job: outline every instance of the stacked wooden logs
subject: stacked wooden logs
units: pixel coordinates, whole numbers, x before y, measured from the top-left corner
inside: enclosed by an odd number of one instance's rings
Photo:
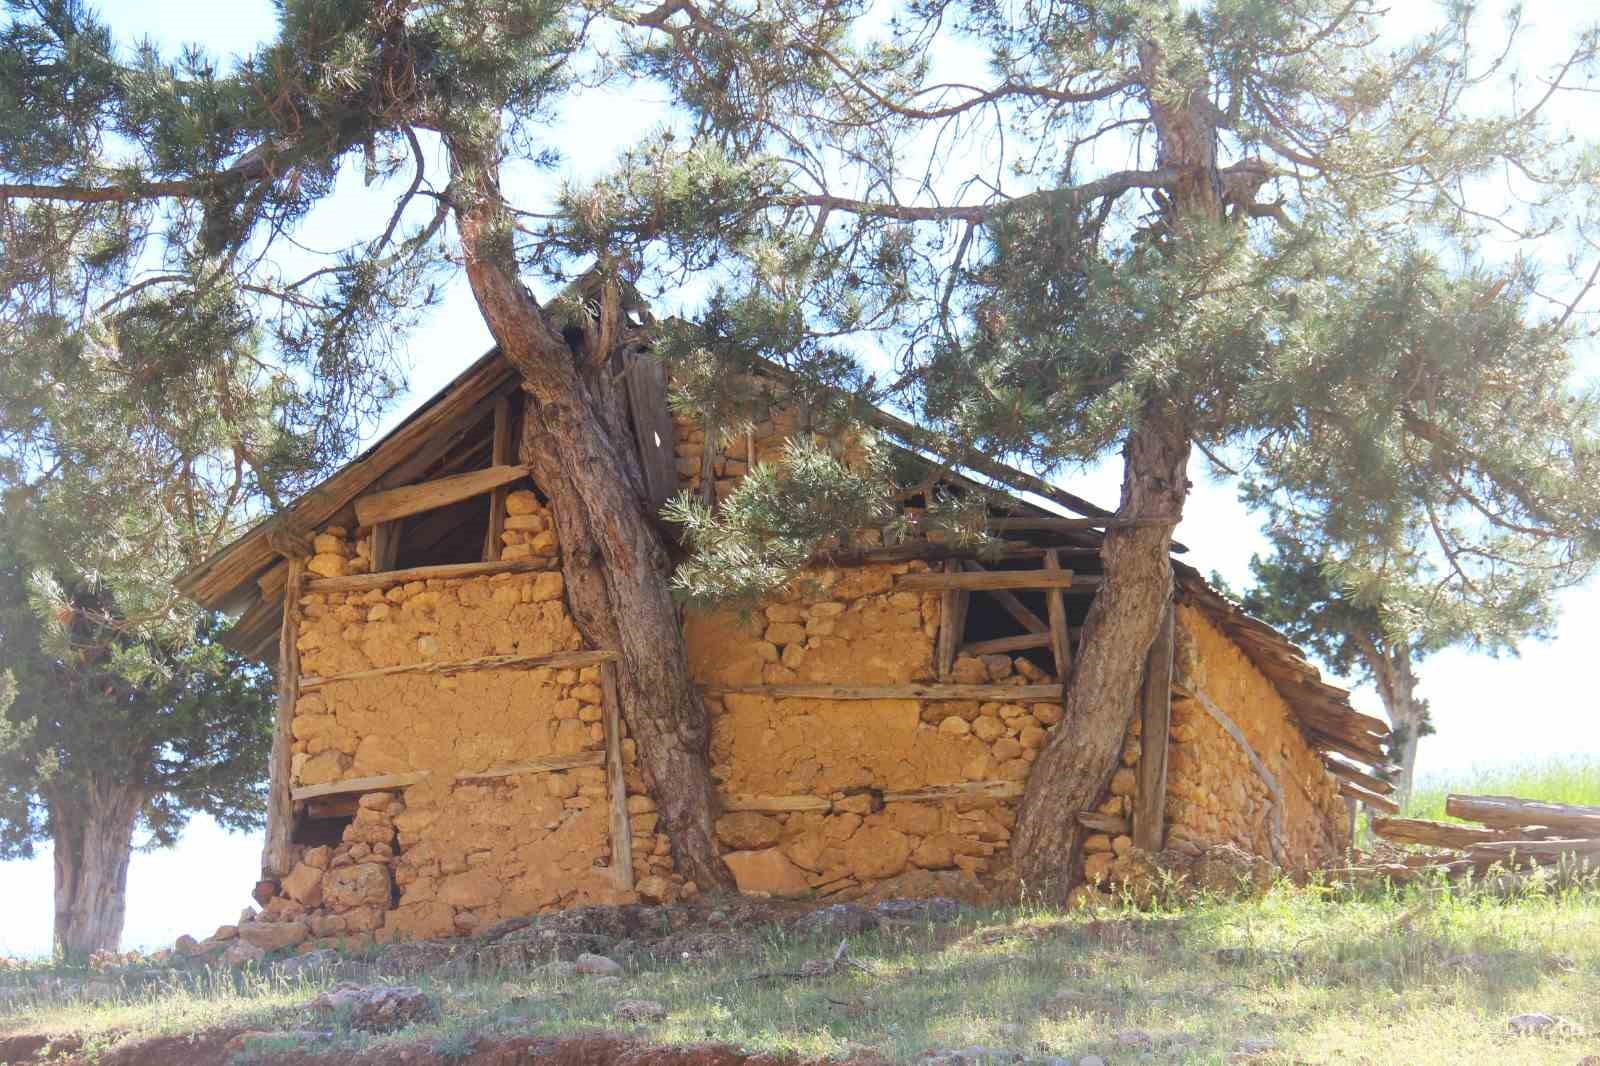
[[[1453,876],[1473,875],[1497,864],[1513,868],[1562,864],[1600,866],[1600,806],[1563,805],[1503,796],[1476,796],[1452,794],[1447,797],[1446,814],[1478,825],[1380,816],[1372,820],[1372,833],[1391,844],[1416,845],[1442,850],[1427,854],[1409,855],[1371,870],[1397,880],[1409,879],[1426,872],[1441,870]]]

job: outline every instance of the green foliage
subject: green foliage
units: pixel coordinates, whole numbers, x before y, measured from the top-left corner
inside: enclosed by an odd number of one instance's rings
[[[171,846],[192,813],[203,812],[229,828],[252,829],[260,826],[273,692],[270,672],[223,649],[215,640],[225,621],[213,615],[175,619],[135,619],[120,611],[114,590],[127,584],[63,570],[41,569],[17,547],[27,541],[7,535],[0,549],[0,652],[14,696],[0,715],[0,858],[27,857],[36,841],[78,826],[94,816],[93,797],[106,788],[128,789],[141,798],[139,823],[151,846]],[[6,531],[16,528],[20,516],[7,512]]]
[[[892,476],[887,448],[871,437],[861,440],[860,454],[850,463],[820,445],[799,437],[791,440],[780,463],[757,465],[715,510],[685,493],[669,502],[663,515],[683,527],[684,541],[693,554],[676,569],[672,581],[676,593],[688,603],[701,606],[729,601],[750,604],[794,579],[821,544],[848,550],[858,530],[883,526],[892,520]]]

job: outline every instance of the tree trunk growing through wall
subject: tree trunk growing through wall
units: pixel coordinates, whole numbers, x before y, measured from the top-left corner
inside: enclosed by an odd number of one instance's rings
[[[80,961],[98,950],[115,951],[119,946],[124,923],[127,877],[135,825],[144,797],[136,790],[95,780],[79,796],[51,798],[50,815],[53,831],[54,889],[54,951],[59,958]]]
[[[1171,543],[1188,491],[1186,469],[1192,446],[1187,426],[1158,400],[1150,400],[1125,440],[1123,484],[1116,519],[1129,524],[1108,530],[1101,552],[1106,575],[1086,620],[1083,649],[1065,699],[1064,718],[1034,764],[1019,809],[1013,844],[1017,871],[1030,890],[1060,897],[1076,880],[1082,833],[1075,816],[1099,799],[1116,770],[1125,737],[1135,712],[1146,658],[1172,594]],[[1216,113],[1204,84],[1175,84],[1162,48],[1148,41],[1139,48],[1141,74],[1157,139],[1157,165],[1175,174],[1163,220],[1169,241],[1184,241],[1189,223],[1209,224],[1223,215],[1222,184],[1217,165]]]
[[[521,457],[551,501],[563,550],[567,597],[579,629],[592,647],[618,650],[621,707],[658,808],[661,828],[671,839],[676,870],[703,890],[733,889],[733,878],[719,855],[714,836],[715,799],[710,772],[708,715],[688,671],[686,646],[668,584],[669,559],[647,509],[637,453],[625,431],[611,378],[611,343],[601,343],[586,369],[521,281],[510,242],[511,222],[499,193],[496,163],[457,139],[448,145],[462,190],[455,206],[467,276],[481,311],[503,355],[522,373],[527,399]],[[615,324],[614,303],[609,301],[602,317]]]
[[[1146,657],[1172,595],[1171,540],[1187,494],[1186,469],[1191,446],[1183,427],[1159,411],[1151,410],[1129,436],[1124,448],[1124,476],[1117,518],[1144,523],[1108,530],[1101,552],[1106,576],[1086,618],[1084,641],[1065,700],[1064,716],[1034,764],[1018,809],[1018,822],[1012,844],[1017,870],[1029,891],[1059,897],[1075,880],[1080,834],[1076,813],[1089,808],[1105,790],[1118,765],[1127,730],[1136,711]]]

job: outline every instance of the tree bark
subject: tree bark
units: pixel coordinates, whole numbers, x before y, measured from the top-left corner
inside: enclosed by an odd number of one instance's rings
[[[1099,798],[1115,772],[1141,687],[1145,660],[1172,595],[1171,542],[1188,490],[1186,471],[1191,446],[1184,427],[1163,410],[1151,407],[1129,434],[1124,447],[1124,477],[1117,517],[1141,522],[1109,529],[1101,550],[1106,575],[1087,616],[1083,643],[1066,700],[1064,717],[1034,764],[1020,806],[1012,846],[1019,874],[1030,890],[1059,898],[1074,883],[1081,832],[1077,816]]]
[[[91,779],[76,796],[52,796],[50,810],[54,863],[54,949],[59,958],[78,961],[99,950],[117,951],[124,925],[127,873],[131,856],[133,831],[144,797],[138,790]]]
[[[1399,769],[1393,780],[1394,792],[1390,797],[1404,809],[1412,791],[1419,740],[1429,727],[1426,703],[1417,699],[1415,692],[1417,682],[1408,646],[1390,648],[1383,633],[1356,633],[1353,637],[1369,670],[1392,727],[1390,749],[1392,760]]]
[[[1017,872],[1030,890],[1061,898],[1076,880],[1081,829],[1076,817],[1103,793],[1117,767],[1126,732],[1136,710],[1146,657],[1172,595],[1171,540],[1188,492],[1186,469],[1192,443],[1186,425],[1160,398],[1148,398],[1124,445],[1124,475],[1117,519],[1128,521],[1108,528],[1101,553],[1106,574],[1086,621],[1083,646],[1066,699],[1065,716],[1031,770],[1012,842]],[[1156,135],[1157,166],[1174,174],[1162,221],[1171,241],[1184,241],[1189,223],[1209,223],[1223,217],[1222,183],[1217,164],[1216,114],[1206,83],[1182,82],[1182,64],[1171,63],[1159,44],[1148,40],[1139,46],[1140,78]]]
[[[715,799],[710,773],[708,716],[688,671],[686,646],[667,582],[669,561],[647,508],[637,456],[619,425],[614,397],[586,384],[577,356],[520,281],[510,241],[511,225],[498,190],[497,162],[454,137],[447,142],[461,188],[455,208],[469,284],[502,354],[522,373],[527,399],[521,459],[533,468],[535,480],[551,500],[562,544],[568,600],[579,628],[591,646],[617,650],[621,657],[617,671],[623,716],[636,742],[644,774],[657,802],[661,826],[672,841],[676,869],[703,890],[733,889],[734,881],[718,852],[714,836]],[[595,366],[595,380],[609,383],[608,366]]]
[[[1385,703],[1391,721],[1393,736],[1391,754],[1399,769],[1393,780],[1395,790],[1391,798],[1404,809],[1412,793],[1419,741],[1428,727],[1426,705],[1418,701],[1415,694],[1416,682],[1408,650],[1403,647],[1394,652],[1392,658],[1394,684],[1391,703]]]

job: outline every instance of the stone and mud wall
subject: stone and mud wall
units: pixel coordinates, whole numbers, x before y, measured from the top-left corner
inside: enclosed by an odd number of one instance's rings
[[[778,896],[853,899],[942,894],[977,900],[1004,888],[1017,798],[1063,707],[1038,700],[805,699],[743,690],[768,685],[879,686],[933,682],[940,595],[896,588],[898,576],[928,569],[921,561],[811,570],[761,607],[688,614],[684,620],[691,666],[712,717],[712,771],[726,803],[716,833],[741,888]],[[637,891],[621,891],[612,872],[606,771],[600,764],[515,772],[518,765],[605,751],[600,667],[407,672],[306,685],[293,718],[293,789],[385,775],[415,775],[416,781],[344,799],[354,816],[333,842],[296,845],[297,865],[265,907],[268,922],[301,924],[312,941],[366,934],[385,939],[468,934],[500,919],[588,903],[670,900],[697,891],[678,876],[624,725],[621,741]],[[303,679],[496,655],[546,655],[583,649],[565,602],[554,523],[538,495],[525,489],[508,495],[504,559],[528,561],[532,571],[303,594],[298,642]],[[1347,847],[1344,804],[1274,687],[1200,611],[1184,604],[1178,612],[1177,676],[1184,686],[1203,691],[1236,722],[1285,790],[1285,850],[1293,867],[1314,867]],[[1191,853],[1225,842],[1269,856],[1267,791],[1238,745],[1194,701],[1174,698],[1168,790],[1169,847]],[[327,529],[316,538],[310,573],[328,578],[370,572],[370,530]],[[950,682],[1011,687],[1054,680],[1026,655],[958,656]],[[749,461],[775,459],[791,426],[777,417],[713,459],[718,494],[725,496]],[[1126,818],[1131,811],[1141,747],[1136,720],[1099,813]],[[1126,834],[1100,833],[1087,837],[1085,873],[1098,882],[1132,846]],[[697,485],[706,435],[681,425],[677,449],[685,487]]]
[[[304,593],[298,638],[303,686],[293,716],[292,788],[387,775],[425,775],[411,784],[366,794],[337,844],[296,848],[298,864],[265,908],[268,921],[305,921],[312,938],[371,933],[385,939],[466,934],[505,917],[585,904],[632,901],[636,895],[618,890],[611,868],[607,777],[598,757],[605,749],[600,666],[480,669],[449,673],[409,672],[317,684],[318,678],[395,666],[469,660],[496,655],[540,656],[580,650],[583,642],[566,608],[553,522],[535,493],[523,490],[508,495],[505,558],[532,560],[543,569],[466,578],[412,581],[358,591]],[[654,829],[654,805],[638,772],[635,743],[621,739],[636,876],[672,890],[670,846]],[[348,540],[335,530],[317,536],[312,571],[326,577],[365,571],[367,530]],[[521,765],[587,753],[595,764],[508,774]]]

